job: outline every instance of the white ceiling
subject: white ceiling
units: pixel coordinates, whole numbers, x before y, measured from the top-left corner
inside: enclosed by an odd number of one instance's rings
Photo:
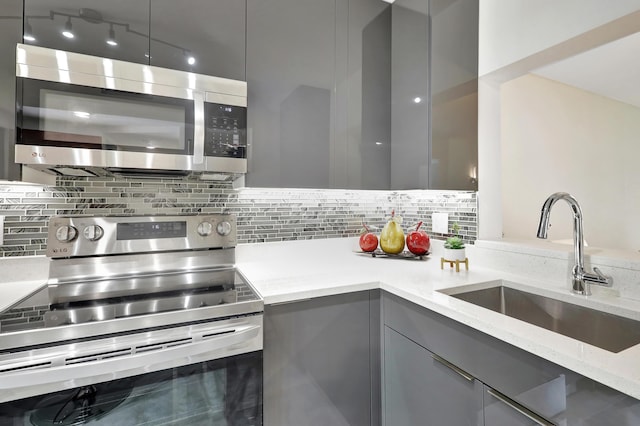
[[[640,107],[640,32],[594,49],[532,71],[535,74],[630,104]]]

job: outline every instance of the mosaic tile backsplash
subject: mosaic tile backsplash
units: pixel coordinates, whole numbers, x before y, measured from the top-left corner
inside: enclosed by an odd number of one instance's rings
[[[363,220],[379,232],[393,209],[404,218],[403,229],[407,230],[422,220],[429,235],[436,239],[443,239],[448,235],[431,233],[431,212],[449,212],[449,224],[456,222],[460,225],[459,235],[468,243],[473,243],[477,235],[477,201],[475,192],[417,190],[403,191],[327,190],[246,188],[234,189],[230,183],[217,183],[180,179],[89,178],[59,177],[54,186],[0,184],[0,216],[4,216],[4,245],[0,247],[0,257],[13,256],[44,255],[46,248],[47,228],[50,217],[58,215],[110,215],[232,213],[238,217],[238,243],[345,237],[359,235]]]

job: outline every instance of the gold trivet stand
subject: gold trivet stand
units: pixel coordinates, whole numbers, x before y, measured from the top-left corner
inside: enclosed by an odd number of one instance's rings
[[[468,258],[464,257],[466,258],[463,260],[448,260],[443,257],[441,257],[441,269],[443,269],[445,263],[449,263],[450,267],[453,268],[455,262],[456,269],[456,273],[460,271],[460,265],[461,263],[465,265],[465,268],[468,272],[469,268]]]

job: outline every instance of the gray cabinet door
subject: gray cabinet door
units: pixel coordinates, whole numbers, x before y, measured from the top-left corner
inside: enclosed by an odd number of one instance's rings
[[[16,90],[15,83],[15,70],[16,44],[22,42],[22,30],[23,26],[22,15],[22,0],[8,0],[2,2],[2,13],[0,17],[0,56],[2,60],[0,64],[0,109],[0,180],[20,180],[20,166],[14,163],[15,129],[16,113],[15,94]]]
[[[475,0],[431,0],[431,160],[429,170],[429,188],[436,189],[477,190],[477,175],[478,153],[477,147],[478,105],[478,48],[479,2]]]
[[[478,67],[478,0],[397,0],[392,7],[392,82],[391,185],[392,189],[411,189],[415,188],[472,190],[477,188],[477,89]]]
[[[429,189],[429,143],[430,129],[429,125],[430,103],[430,15],[429,0],[397,0],[392,7],[391,49],[392,53],[391,86],[392,105],[391,110],[391,186],[394,189]]]
[[[150,17],[150,41],[151,65],[240,80],[245,80],[245,46],[246,2],[242,0],[187,0],[183,1],[167,0],[151,0]]]
[[[344,426],[371,425],[377,411],[370,401],[377,399],[371,383],[376,383],[375,375],[379,368],[369,347],[379,329],[375,323],[378,307],[375,294],[368,292],[358,292],[281,305],[265,306],[264,375],[264,425],[269,426]]]
[[[468,372],[488,386],[497,390],[515,403],[557,424],[578,425],[605,425],[628,426],[640,424],[640,401],[525,351],[393,295],[385,293],[382,300],[384,323],[416,342],[434,352]],[[484,393],[486,426],[531,424],[530,420],[490,394]],[[387,348],[385,344],[385,360]]]
[[[397,0],[392,6],[378,0],[342,0],[332,1],[296,0],[247,0],[247,76],[249,96],[248,124],[250,140],[248,186],[268,187],[378,189],[475,189],[477,184],[477,75],[478,9],[477,0]]]
[[[486,425],[497,426],[533,426],[543,424],[554,424],[550,421],[542,417],[535,417],[540,415],[529,411],[527,416],[527,412],[526,408],[519,405],[513,401],[509,401],[504,398],[500,398],[496,397],[491,388],[485,386],[484,405],[484,420]],[[533,420],[532,418],[538,418],[538,421]]]
[[[247,0],[247,62],[249,159],[248,186],[261,187],[332,188],[331,171],[334,141],[336,46],[336,2],[312,0]]]
[[[427,350],[389,327],[385,327],[384,336],[384,404],[383,417],[385,426],[413,426],[420,425],[429,426],[454,425],[458,426],[471,425],[478,426],[483,425],[483,384],[472,377],[466,377]]]
[[[149,63],[149,0],[67,0],[53,2],[49,0],[24,0],[25,28],[29,28],[34,39],[26,43],[62,50],[139,63]],[[72,37],[62,35],[67,30]]]
[[[338,52],[336,77],[337,83],[338,113],[336,117],[336,150],[346,163],[343,168],[336,167],[337,171],[345,170],[345,177],[336,176],[336,185],[346,188],[363,189],[390,189],[391,154],[391,5],[378,0],[347,0],[347,7],[338,10]]]

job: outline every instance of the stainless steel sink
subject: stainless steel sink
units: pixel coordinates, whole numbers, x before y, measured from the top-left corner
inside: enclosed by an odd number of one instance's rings
[[[629,319],[582,306],[573,304],[500,285],[494,287],[451,294],[447,292],[451,296],[555,332],[601,348],[616,353],[640,343],[640,321]]]

